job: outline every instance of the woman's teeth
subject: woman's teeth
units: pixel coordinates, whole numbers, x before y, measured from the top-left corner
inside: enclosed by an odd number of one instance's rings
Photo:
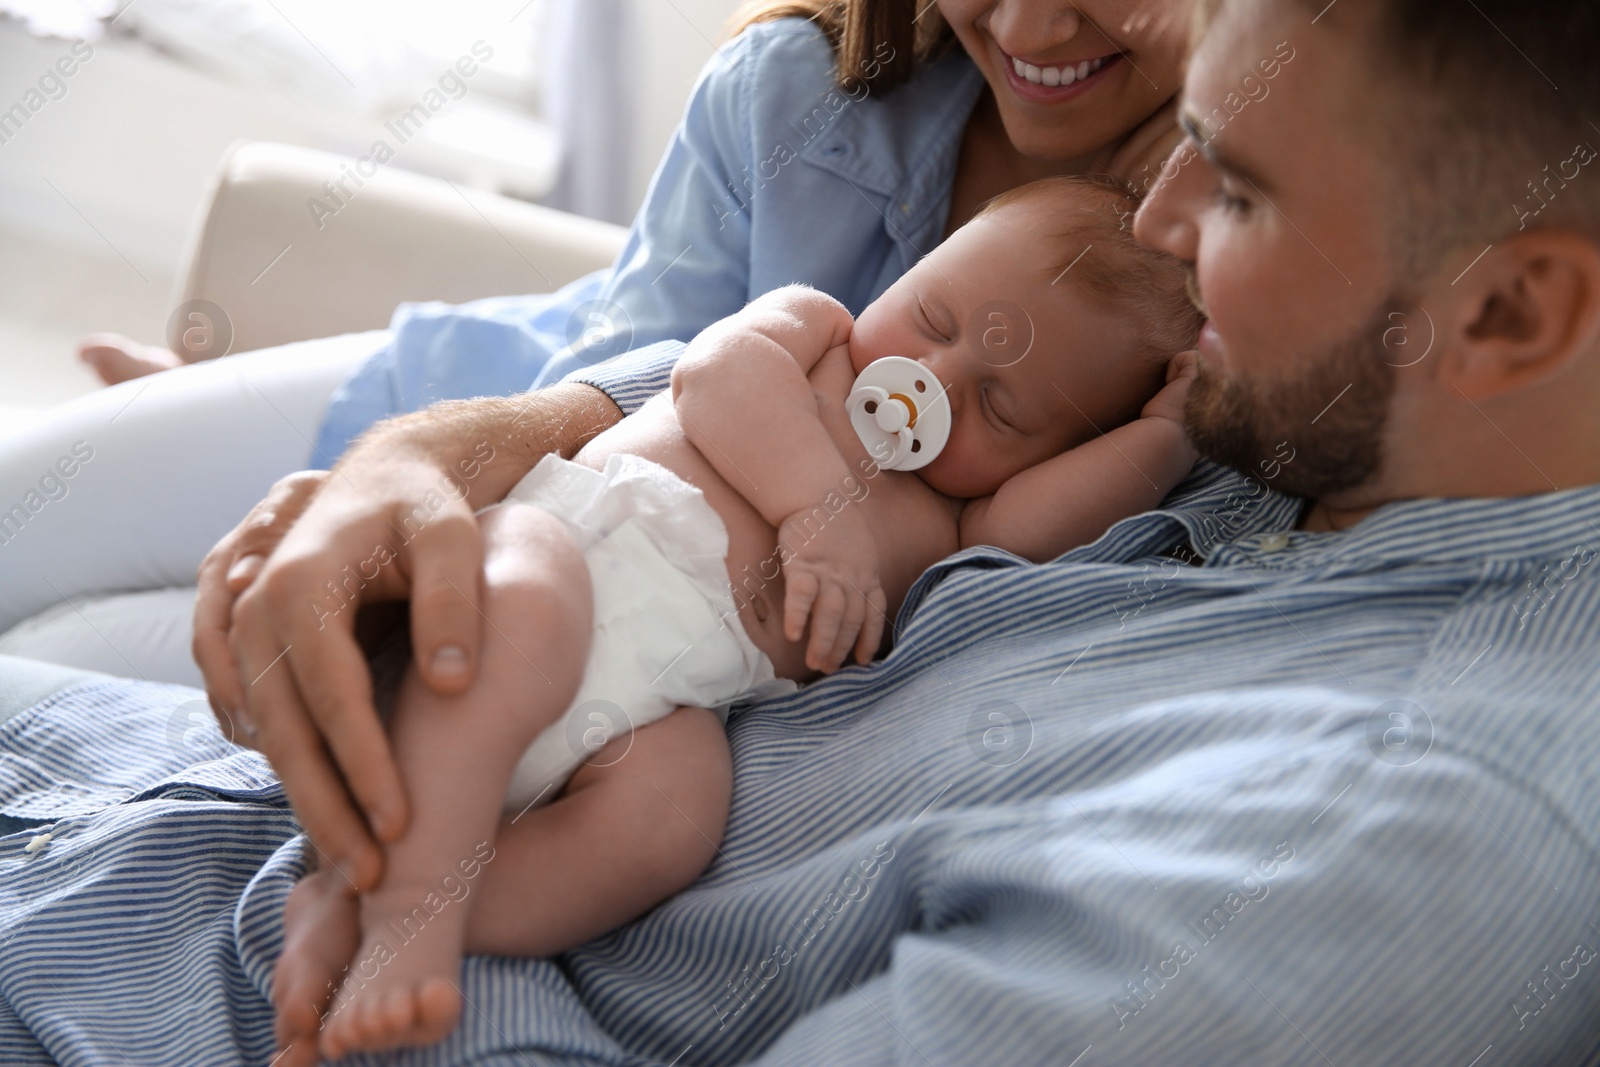
[[[1019,59],[1012,57],[1015,73],[1020,77],[1032,83],[1050,87],[1071,85],[1076,81],[1086,78],[1103,67],[1106,61],[1105,57],[1083,61],[1077,64],[1057,67],[1040,67],[1025,63]]]

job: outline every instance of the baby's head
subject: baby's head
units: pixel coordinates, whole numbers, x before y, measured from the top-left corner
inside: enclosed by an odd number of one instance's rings
[[[937,490],[960,499],[989,495],[1013,475],[1133,419],[1163,384],[1169,357],[1193,345],[1201,319],[1187,296],[1180,262],[1134,242],[1130,221],[1138,200],[1120,184],[1108,179],[1058,177],[1036,181],[997,197],[896,282],[857,317],[849,345],[855,371],[884,356],[905,355],[927,366],[946,387],[952,411],[951,436],[939,456],[916,473]]]

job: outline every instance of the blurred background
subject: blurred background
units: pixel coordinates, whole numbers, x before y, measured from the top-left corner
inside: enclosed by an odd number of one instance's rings
[[[74,343],[85,333],[109,329],[148,343],[162,343],[187,236],[225,153],[240,141],[270,141],[361,157],[381,138],[396,151],[384,169],[410,171],[624,225],[632,218],[697,75],[720,43],[734,0],[0,0],[0,418],[17,417],[99,386],[74,355]],[[391,124],[421,102],[432,112],[402,143]],[[455,74],[464,56],[475,73]]]

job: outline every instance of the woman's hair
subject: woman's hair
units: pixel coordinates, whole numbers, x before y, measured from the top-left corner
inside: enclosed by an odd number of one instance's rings
[[[847,90],[865,82],[874,91],[886,92],[908,81],[920,67],[944,54],[956,41],[933,0],[746,0],[728,20],[728,37],[736,36],[753,24],[791,17],[804,18],[818,25],[835,52],[835,80]]]
[[[1193,347],[1203,318],[1188,295],[1185,265],[1175,257],[1139,243],[1132,234],[1132,220],[1141,198],[1128,183],[1110,176],[1084,175],[1042,178],[999,194],[982,205],[974,219],[1024,204],[1039,212],[1033,230],[1050,245],[1043,269],[1058,280],[1070,270],[1070,281],[1101,305],[1126,314],[1139,324],[1144,351],[1163,362],[1175,353]]]

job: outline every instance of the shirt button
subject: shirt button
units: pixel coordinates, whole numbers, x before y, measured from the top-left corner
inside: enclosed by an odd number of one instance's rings
[[[1282,532],[1275,532],[1263,536],[1259,543],[1260,551],[1268,553],[1281,551],[1289,545],[1289,534]]]
[[[900,204],[900,209],[903,214],[909,214],[911,210],[911,206],[909,202]]]

